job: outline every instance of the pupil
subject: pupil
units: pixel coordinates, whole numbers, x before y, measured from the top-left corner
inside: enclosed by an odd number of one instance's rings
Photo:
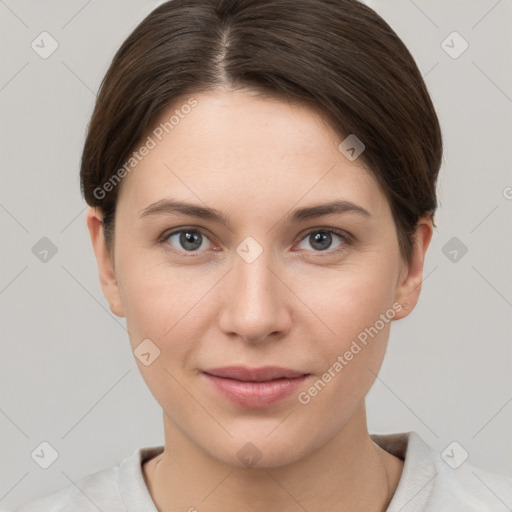
[[[312,246],[316,248],[320,250],[324,250],[328,248],[331,244],[331,239],[332,237],[330,233],[320,233],[320,232],[313,235],[311,236],[312,244]],[[319,246],[315,246],[318,242]]]
[[[189,250],[193,250],[199,248],[201,245],[201,238],[199,233],[189,232],[183,232],[180,236],[180,242],[183,248]]]

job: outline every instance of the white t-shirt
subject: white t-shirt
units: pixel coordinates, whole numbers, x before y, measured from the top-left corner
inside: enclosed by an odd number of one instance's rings
[[[459,466],[464,454],[459,446],[448,447],[444,454],[444,460],[439,453],[433,450],[414,432],[387,435],[371,435],[372,440],[385,450],[404,460],[403,472],[387,512],[510,512],[512,508],[512,478],[499,475],[474,467],[466,461]],[[158,512],[145,483],[141,464],[163,451],[163,446],[138,448],[117,466],[91,474],[80,479],[77,483],[19,508],[16,512],[111,512]]]

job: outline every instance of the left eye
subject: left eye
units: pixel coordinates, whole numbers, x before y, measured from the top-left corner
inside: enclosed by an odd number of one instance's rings
[[[301,240],[301,244],[305,242],[309,243],[315,250],[317,252],[325,251],[331,248],[333,241],[333,237],[336,237],[342,241],[336,246],[333,248],[335,249],[343,245],[348,241],[346,236],[339,232],[333,230],[325,229],[318,229],[313,231],[312,231]]]
[[[203,233],[198,230],[194,229],[186,229],[170,233],[165,239],[165,241],[174,246],[173,241],[178,243],[179,245],[178,249],[183,250],[187,252],[195,252],[199,249],[203,248],[204,250],[205,241],[210,241]]]

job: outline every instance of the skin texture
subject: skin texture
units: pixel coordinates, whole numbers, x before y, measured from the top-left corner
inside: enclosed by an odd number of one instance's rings
[[[255,511],[385,510],[399,481],[403,462],[374,445],[368,434],[364,400],[381,366],[392,322],[409,315],[420,295],[424,258],[433,232],[430,217],[421,218],[416,233],[413,262],[407,267],[400,255],[396,230],[386,197],[360,159],[351,162],[337,149],[343,138],[313,108],[243,91],[222,90],[193,95],[199,104],[126,176],[120,188],[112,253],[105,247],[98,208],[88,209],[87,223],[98,264],[101,286],[114,314],[126,317],[132,350],[148,338],[160,349],[160,355],[148,367],[136,360],[143,377],[164,413],[165,452],[144,465],[144,475],[150,492],[159,510],[224,510]],[[358,335],[394,306],[401,309],[306,406],[298,401],[297,392],[276,404],[257,410],[232,404],[212,387],[200,370],[237,364],[252,368],[273,364],[310,374],[299,391],[306,391],[348,350]],[[218,210],[230,220],[228,226],[207,219],[178,214],[139,215],[149,205],[167,197]],[[369,217],[352,212],[291,222],[285,218],[293,209],[344,199],[367,209]],[[188,253],[177,235],[166,239],[163,235],[179,228],[196,228],[205,234],[200,248]],[[331,245],[322,252],[311,238],[321,228],[340,229],[352,237],[348,243],[333,233]],[[248,235],[255,239],[264,252],[249,264],[235,250]],[[261,458],[253,467],[246,467],[236,454],[248,441],[256,447]],[[177,108],[173,104],[163,121]]]

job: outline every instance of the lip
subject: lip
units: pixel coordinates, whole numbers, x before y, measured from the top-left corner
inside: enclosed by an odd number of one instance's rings
[[[279,402],[297,391],[310,374],[286,368],[273,366],[250,368],[239,366],[230,366],[228,367],[216,368],[205,370],[202,373],[213,387],[225,397],[237,405],[252,408],[261,408],[270,406]]]

